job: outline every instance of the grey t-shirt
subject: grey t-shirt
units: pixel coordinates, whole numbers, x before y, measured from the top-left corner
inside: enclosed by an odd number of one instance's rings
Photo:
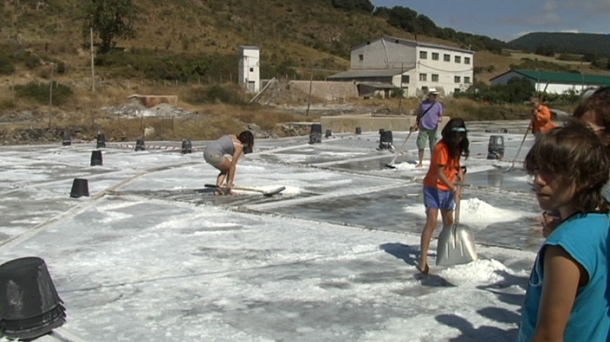
[[[225,135],[218,139],[219,140],[214,141],[207,145],[206,150],[210,153],[214,153],[222,156],[225,155],[229,155],[233,156],[235,152],[235,148],[234,145],[233,140],[230,135]]]

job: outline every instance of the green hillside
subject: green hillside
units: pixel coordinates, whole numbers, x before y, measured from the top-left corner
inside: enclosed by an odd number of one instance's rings
[[[610,58],[610,35],[604,34],[578,33],[548,32],[537,32],[530,33],[511,41],[506,44],[508,48],[521,50],[529,52],[535,52],[542,48],[550,48],[554,53],[567,54],[572,54],[593,55],[596,57],[601,57]]]

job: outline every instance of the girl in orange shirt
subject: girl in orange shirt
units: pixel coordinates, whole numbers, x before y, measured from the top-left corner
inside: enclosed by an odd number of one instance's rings
[[[418,268],[420,272],[427,274],[429,270],[428,261],[428,252],[431,239],[437,223],[439,209],[445,226],[453,224],[454,217],[455,197],[461,195],[457,185],[463,181],[464,175],[460,165],[460,159],[463,154],[467,158],[469,154],[469,142],[467,136],[467,132],[464,120],[460,118],[452,118],[443,129],[441,141],[435,146],[431,160],[430,167],[424,179],[423,193],[427,219],[426,224],[421,236],[421,254]]]

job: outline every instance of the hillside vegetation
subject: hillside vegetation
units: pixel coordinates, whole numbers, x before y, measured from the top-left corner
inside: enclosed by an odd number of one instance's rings
[[[472,49],[474,53],[475,81],[488,82],[490,78],[511,68],[538,68],[542,70],[600,72],[591,64],[555,59],[541,61],[535,56],[513,55],[505,50],[506,43],[491,38],[439,27],[425,15],[404,7],[374,8],[368,0],[132,0],[135,7],[132,39],[119,39],[116,46],[108,53],[99,52],[100,42],[98,31],[94,36],[96,92],[91,92],[91,56],[89,50],[89,30],[85,25],[85,6],[102,0],[2,0],[0,4],[0,85],[0,118],[11,118],[18,122],[24,109],[35,114],[30,119],[39,121],[45,126],[68,124],[76,118],[79,123],[94,128],[105,119],[100,107],[124,103],[127,96],[134,93],[179,95],[181,107],[204,113],[220,127],[239,127],[250,120],[267,128],[284,121],[313,120],[293,115],[263,115],[271,110],[262,106],[245,106],[249,99],[236,88],[238,53],[239,45],[255,45],[261,48],[261,78],[320,79],[348,68],[350,48],[369,39],[387,35]],[[210,137],[218,133],[207,131],[189,133],[193,137]],[[143,130],[144,122],[133,122],[135,132]],[[221,125],[219,118],[229,114],[234,115]],[[397,108],[393,99],[384,107]],[[306,97],[301,94],[293,97],[302,102]],[[123,134],[130,138],[134,135],[123,130]],[[55,100],[46,101],[51,92]],[[130,0],[113,0],[127,4]],[[209,123],[202,123],[200,127],[209,127]],[[470,117],[476,118],[476,113],[469,113]]]

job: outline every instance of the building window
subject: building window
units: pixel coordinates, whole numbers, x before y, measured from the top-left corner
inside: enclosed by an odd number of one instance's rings
[[[457,63],[461,63],[461,56],[458,56],[456,55],[454,60],[456,64]]]
[[[464,83],[468,84],[472,83],[470,81],[470,77],[464,77]]]
[[[444,54],[444,61],[446,62],[450,62],[450,55],[448,54]]]
[[[363,61],[364,59],[364,55],[363,54],[359,54],[359,61]]]
[[[464,64],[470,64],[470,58],[469,57],[465,57],[464,60]]]
[[[439,53],[432,53],[432,60],[437,60],[435,61],[439,60]]]
[[[251,72],[254,72],[254,68],[249,68],[250,73]]]
[[[405,84],[409,84],[410,80],[409,75],[402,75],[401,83]]]
[[[427,52],[425,51],[420,51],[420,59],[427,59]]]
[[[460,76],[454,76],[454,82],[456,83],[460,83],[461,81],[461,80]]]
[[[439,75],[437,74],[432,74],[431,79],[432,82],[438,82],[439,80]]]
[[[460,93],[461,89],[459,88],[455,88],[454,90],[454,94],[456,94]]]
[[[423,73],[420,73],[419,76],[419,81],[427,81],[427,74]]]

